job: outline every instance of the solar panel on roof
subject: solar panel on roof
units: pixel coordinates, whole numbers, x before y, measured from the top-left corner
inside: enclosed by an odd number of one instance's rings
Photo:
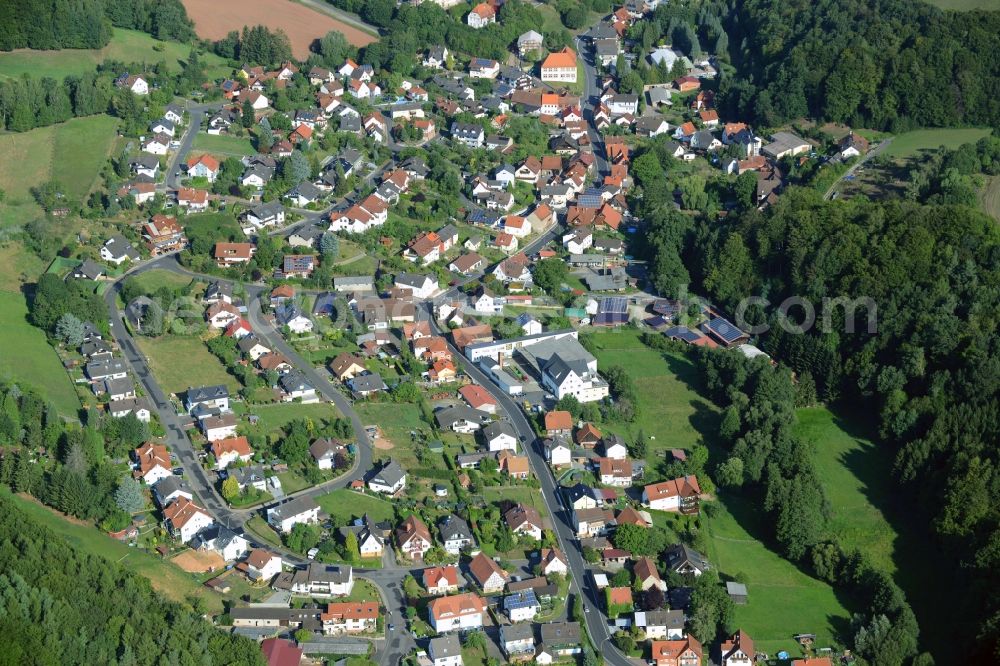
[[[599,307],[599,311],[603,313],[609,313],[622,314],[626,313],[628,309],[627,302],[627,298],[623,297],[606,297],[601,299]]]
[[[707,324],[710,331],[726,343],[729,344],[745,336],[746,334],[724,318],[716,317]]]
[[[583,208],[600,208],[603,202],[602,198],[598,195],[579,195],[577,198],[577,206]]]
[[[676,326],[664,331],[664,335],[671,338],[681,340],[688,343],[693,343],[699,340],[701,336],[685,326]]]

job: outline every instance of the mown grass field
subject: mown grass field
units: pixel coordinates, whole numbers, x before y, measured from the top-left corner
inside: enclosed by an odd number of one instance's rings
[[[968,11],[980,9],[984,10],[993,11],[1000,10],[1000,0],[926,0],[931,4],[945,10],[964,11]]]
[[[792,637],[799,633],[816,633],[816,647],[829,647],[835,636],[842,638],[849,627],[851,613],[842,605],[831,585],[807,575],[755,537],[765,531],[762,512],[742,498],[734,498],[730,501],[723,495],[716,515],[706,521],[709,536],[708,559],[726,579],[741,573],[747,577],[748,604],[735,607],[735,623],[753,637],[756,650],[773,655],[780,650],[787,650],[794,656],[802,651]],[[738,511],[738,517],[731,513],[730,508]]]
[[[544,518],[548,515],[548,511],[540,491],[533,488],[512,486],[497,486],[493,487],[483,487],[482,492],[483,497],[487,502],[494,503],[506,500],[531,506],[538,510],[539,514]]]
[[[159,557],[128,546],[109,537],[95,527],[65,518],[52,510],[32,500],[16,495],[11,495],[13,501],[35,521],[53,530],[73,546],[83,551],[115,562],[150,580],[154,589],[176,601],[184,601],[190,594],[203,598],[209,611],[213,613],[221,612],[223,597],[205,588],[192,576]],[[5,486],[0,492],[11,494]]]
[[[634,379],[639,397],[640,415],[634,424],[601,426],[602,430],[618,432],[631,441],[642,431],[647,438],[650,464],[671,448],[691,449],[695,444],[709,444],[717,429],[718,409],[713,403],[700,395],[694,388],[698,384],[697,369],[683,354],[662,354],[643,345],[639,338],[640,333],[632,328],[615,331],[599,332],[591,337],[596,346],[595,354],[600,369],[619,365]]]
[[[232,157],[239,157],[256,153],[249,139],[226,135],[211,135],[204,132],[197,132],[192,144],[192,156],[201,153],[208,153],[219,158]]]
[[[889,501],[887,485],[878,481],[889,479],[890,472],[887,457],[878,454],[872,441],[850,435],[835,415],[824,406],[797,410],[798,421],[794,430],[796,435],[813,446],[818,474],[830,503],[831,514],[830,529],[847,549],[858,548],[871,558],[872,564],[892,573],[896,568],[893,558],[893,549],[897,534],[880,507],[886,506]]]
[[[28,310],[24,295],[19,292],[0,291],[0,345],[6,351],[0,355],[0,375],[14,378],[36,389],[56,406],[61,415],[75,418],[80,408],[80,402],[72,382],[63,368],[55,351],[48,343],[43,332],[27,321]]]
[[[102,115],[68,120],[64,123],[21,133],[0,134],[0,152],[5,156],[0,162],[0,187],[6,194],[5,202],[0,203],[0,227],[19,226],[43,213],[31,194],[31,188],[51,180],[61,183],[67,196],[78,201],[86,196],[94,185],[115,139],[117,120],[109,116]]]
[[[329,403],[304,404],[291,402],[293,403],[279,403],[271,405],[254,405],[248,409],[248,413],[253,414],[259,417],[258,428],[265,433],[273,433],[282,429],[291,422],[298,419],[310,419],[317,428],[326,423],[331,422],[340,415],[335,406]]]
[[[965,143],[974,143],[990,133],[990,129],[978,128],[947,128],[943,129],[931,129],[917,130],[896,135],[884,153],[889,158],[908,158],[916,155],[923,150],[935,150],[943,145],[948,148],[956,148]]]
[[[808,575],[771,548],[762,538],[768,531],[756,500],[722,493],[715,516],[702,518],[708,536],[707,557],[727,580],[742,572],[748,577],[750,603],[736,609],[737,624],[752,636],[759,650],[773,654],[783,648],[796,655],[801,652],[791,636],[799,632],[817,633],[819,647],[828,646],[834,637],[846,631],[850,616],[831,586]],[[670,448],[690,448],[698,442],[717,450],[718,407],[697,392],[700,381],[697,368],[681,353],[660,353],[641,344],[638,331],[623,329],[618,331],[597,333],[594,338],[599,367],[622,366],[635,380],[640,398],[641,415],[637,423],[629,428],[613,426],[605,429],[636,433],[640,430],[657,438],[649,443],[649,463],[656,461],[660,453]]]
[[[162,269],[153,269],[132,276],[126,279],[134,281],[147,291],[152,292],[164,286],[173,289],[185,288],[192,282],[191,278],[174,272]]]
[[[168,393],[180,393],[191,387],[224,384],[234,393],[239,386],[235,378],[228,374],[221,362],[209,352],[204,343],[196,337],[166,335],[159,338],[135,337],[135,341],[146,357],[155,376],[161,387]]]
[[[352,519],[361,517],[367,514],[375,521],[392,520],[394,516],[394,509],[390,501],[377,497],[342,488],[316,498],[323,511],[330,515],[333,525],[338,527],[350,524]]]
[[[107,59],[129,63],[140,62],[153,65],[164,61],[172,71],[179,71],[181,61],[186,61],[190,51],[190,45],[157,40],[145,33],[117,28],[109,44],[101,49],[67,49],[48,51],[21,49],[0,54],[0,79],[20,77],[23,73],[35,77],[50,77],[60,81],[68,75],[78,75],[95,70],[97,65]],[[201,53],[200,57],[207,67],[207,73],[212,78],[225,76],[230,70],[223,59],[211,53]]]
[[[431,426],[422,420],[418,405],[407,403],[391,404],[358,402],[355,407],[364,425],[379,425],[386,438],[393,444],[390,449],[376,448],[375,454],[376,458],[392,458],[398,461],[404,469],[411,469],[419,465],[411,440],[410,432],[423,430],[429,434]]]
[[[1000,221],[1000,176],[987,177],[987,183],[980,192],[980,203],[984,211],[996,219]]]

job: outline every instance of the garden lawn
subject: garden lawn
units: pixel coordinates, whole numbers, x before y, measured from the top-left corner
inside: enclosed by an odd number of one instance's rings
[[[695,444],[711,445],[711,439],[717,431],[718,408],[694,389],[699,384],[698,369],[681,353],[662,353],[645,346],[639,338],[640,333],[633,329],[622,329],[617,331],[596,333],[589,338],[595,342],[599,370],[613,366],[621,366],[635,382],[639,398],[640,415],[634,424],[614,424],[598,426],[603,430],[617,432],[630,441],[642,431],[647,438],[650,463],[657,462],[668,449],[678,448],[690,451]]]
[[[348,602],[371,601],[375,601],[382,605],[382,598],[377,587],[371,582],[365,579],[357,578],[350,594],[346,596],[343,600]]]
[[[165,286],[172,289],[181,289],[186,287],[192,282],[192,278],[170,271],[162,269],[154,269],[131,276],[127,279],[136,282],[145,292],[154,292],[161,287]]]
[[[513,486],[497,486],[493,487],[483,487],[482,494],[485,500],[491,503],[496,503],[504,500],[508,500],[534,507],[543,518],[547,516],[548,511],[540,491],[533,488]]]
[[[31,194],[31,188],[52,180],[60,182],[67,196],[73,201],[82,201],[91,190],[108,155],[116,135],[117,119],[104,115],[76,118],[63,123],[20,133],[0,134],[0,152],[5,156],[0,162],[0,188],[7,194],[0,206],[0,226],[21,225],[43,213]]]
[[[419,406],[411,403],[399,403],[359,402],[354,405],[364,425],[379,425],[383,433],[393,444],[390,450],[376,449],[375,454],[377,458],[393,458],[405,469],[411,469],[420,466],[411,439],[411,431],[424,431],[429,434],[432,427],[423,420]]]
[[[259,515],[255,515],[246,522],[244,527],[264,541],[278,547],[282,546],[281,540],[277,532]]]
[[[211,154],[217,157],[237,157],[251,155],[256,152],[249,139],[226,135],[212,135],[202,132],[198,132],[193,140],[192,149],[195,153],[202,152]]]
[[[258,427],[266,434],[270,434],[282,429],[290,423],[298,419],[311,419],[316,427],[332,421],[340,415],[335,406],[329,403],[319,403],[305,404],[291,402],[293,403],[279,403],[271,405],[256,405],[248,408],[248,413],[259,417]]]
[[[160,386],[168,393],[181,393],[192,387],[216,385],[226,385],[232,393],[239,389],[238,381],[228,373],[220,361],[209,352],[204,342],[196,337],[166,335],[159,338],[135,337],[135,341],[147,359]]]
[[[96,527],[68,519],[35,501],[13,494],[12,500],[36,521],[53,530],[74,547],[117,563],[150,580],[152,587],[174,601],[183,601],[189,594],[201,597],[206,603],[206,608],[213,613],[222,612],[222,597],[201,586],[195,578],[167,561],[121,542],[112,539]],[[0,492],[10,494],[9,490],[4,486]]]
[[[36,78],[49,77],[62,81],[67,75],[78,75],[96,70],[97,65],[107,59],[128,63],[137,62],[152,64],[166,62],[171,71],[181,70],[180,62],[187,60],[191,47],[185,44],[160,41],[145,33],[115,27],[111,41],[103,49],[66,49],[46,51],[41,50],[21,49],[0,54],[0,79],[16,78],[26,73]],[[206,72],[210,79],[227,75],[231,70],[225,64],[224,59],[211,53],[202,53],[199,58],[207,67]]]
[[[392,521],[394,517],[394,510],[391,501],[343,488],[318,497],[316,501],[325,512],[330,515],[333,526],[340,527],[350,524],[353,518],[359,518],[366,514],[376,521],[388,520]]]
[[[71,379],[63,367],[56,352],[49,344],[43,331],[27,322],[28,311],[24,296],[17,292],[0,291],[0,346],[7,352],[0,355],[0,376],[11,377],[35,388],[48,400],[52,402],[63,416],[76,418],[81,404]]]
[[[762,514],[743,497],[733,497],[730,502],[723,498],[714,517],[707,520],[708,540],[707,556],[724,578],[731,579],[742,572],[747,578],[748,604],[735,607],[735,624],[752,636],[757,650],[773,655],[780,650],[786,650],[798,656],[802,651],[792,637],[799,633],[813,633],[817,635],[816,648],[829,647],[836,635],[842,645],[849,629],[850,613],[840,602],[831,586],[807,575],[757,539],[748,531],[748,527],[758,534],[763,532]],[[739,510],[739,521],[728,511],[727,504]]]
[[[286,495],[298,492],[311,486],[311,484],[298,474],[292,471],[289,471],[276,474],[281,483],[282,490]]]
[[[946,128],[944,129],[927,129],[908,132],[895,136],[884,152],[886,156],[896,158],[906,158],[915,156],[920,150],[935,150],[941,146],[954,149],[965,143],[973,143],[990,134],[990,130],[983,128]]]

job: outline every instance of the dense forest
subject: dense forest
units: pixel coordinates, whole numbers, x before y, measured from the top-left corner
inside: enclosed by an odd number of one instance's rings
[[[971,208],[958,205],[925,205],[906,201],[872,202],[858,199],[847,202],[824,202],[817,192],[792,188],[768,212],[749,210],[721,225],[703,226],[679,238],[675,246],[684,256],[694,282],[731,313],[744,296],[766,295],[773,307],[750,309],[749,319],[772,325],[758,344],[797,373],[798,391],[825,401],[840,401],[877,414],[879,437],[895,454],[895,477],[900,486],[918,499],[937,546],[955,563],[956,590],[964,591],[952,604],[953,611],[969,619],[969,644],[980,659],[997,653],[1000,607],[994,592],[1000,584],[1000,509],[994,500],[1000,490],[998,435],[1000,428],[1000,337],[996,334],[1000,311],[1000,236],[995,221]],[[739,474],[727,469],[740,482],[767,484],[768,509],[775,509],[772,474],[782,472],[788,484],[795,468],[770,468],[774,452],[798,459],[776,427],[784,420],[767,418],[760,429],[740,419],[729,426]],[[870,298],[876,307],[857,311],[854,333],[845,331],[846,308],[833,309],[829,331],[818,325],[804,334],[786,333],[778,324],[777,304],[788,296],[801,296],[820,307],[824,298]],[[780,514],[776,523],[777,536],[792,558],[817,560],[817,535],[783,534]],[[815,513],[818,500],[805,492],[794,510]],[[867,333],[867,314],[876,315],[876,332]],[[727,392],[727,399],[736,405],[743,400]],[[792,320],[800,321],[801,310],[792,310]],[[753,419],[760,419],[760,410],[750,410]]]
[[[174,666],[245,665],[265,664],[259,648],[254,641],[222,633],[189,609],[166,600],[152,590],[148,581],[102,558],[77,551],[51,531],[36,524],[14,504],[5,490],[0,494],[0,631],[4,645],[0,664],[35,665],[107,664],[112,665],[161,664]]]
[[[735,3],[727,22],[731,57],[737,71],[721,79],[722,116],[745,118],[763,126],[775,126],[789,120],[806,116],[898,132],[917,126],[994,125],[1000,124],[1000,12],[944,12],[926,3],[910,0],[745,0]]]
[[[97,49],[106,46],[112,35],[112,26],[144,31],[157,38],[186,42],[194,37],[193,27],[180,0],[8,0],[0,4],[0,52],[21,48],[42,49]]]

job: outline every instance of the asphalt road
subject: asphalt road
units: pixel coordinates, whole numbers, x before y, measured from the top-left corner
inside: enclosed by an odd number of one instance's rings
[[[468,361],[452,343],[450,338],[446,337],[450,349],[455,358],[464,360],[464,371],[494,397],[501,409],[501,417],[512,424],[527,455],[533,473],[540,483],[540,489],[561,550],[566,554],[571,575],[569,591],[574,594],[581,594],[586,611],[584,616],[588,631],[598,653],[615,666],[634,666],[633,662],[617,650],[610,641],[610,634],[601,611],[601,599],[591,577],[586,574],[588,570],[574,532],[570,513],[564,509],[558,495],[558,488],[544,458],[542,439],[537,438],[521,407],[474,364]],[[429,310],[422,311],[436,334],[444,335]]]
[[[598,132],[594,122],[594,111],[599,102],[600,96],[600,89],[597,83],[597,71],[594,65],[593,55],[589,46],[585,46],[581,38],[577,36],[576,43],[578,55],[584,65],[584,93],[581,103],[584,115],[589,125],[588,132],[595,158],[595,162],[600,176],[599,181],[603,183],[603,176],[611,173],[607,164],[603,136]]]

